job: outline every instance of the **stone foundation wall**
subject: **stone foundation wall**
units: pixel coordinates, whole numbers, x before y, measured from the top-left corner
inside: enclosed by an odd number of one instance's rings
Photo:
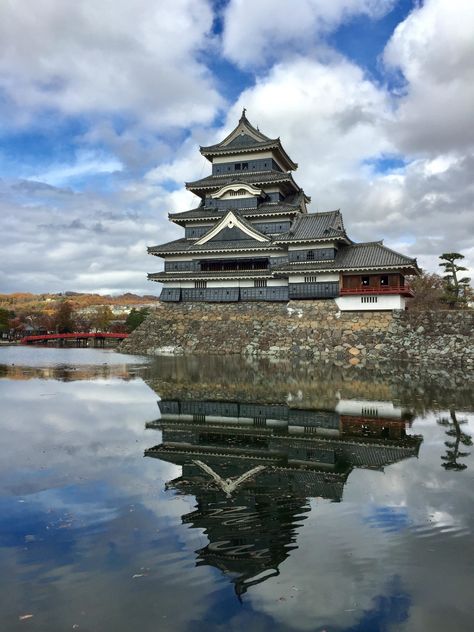
[[[352,364],[370,361],[380,361],[396,359],[418,362],[433,362],[445,364],[466,364],[474,367],[474,347],[472,339],[474,311],[412,312],[340,312],[333,300],[315,301],[304,300],[285,303],[240,303],[220,304],[198,303],[160,304],[141,326],[121,345],[121,351],[149,355],[174,354],[238,354],[258,356],[293,356],[334,360]]]

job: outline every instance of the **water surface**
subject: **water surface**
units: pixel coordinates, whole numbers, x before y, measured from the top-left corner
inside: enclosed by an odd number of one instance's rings
[[[474,458],[471,437],[474,433],[472,382],[463,374],[418,372],[409,366],[365,369],[264,362],[252,363],[236,358],[161,358],[154,362],[105,350],[2,347],[0,351],[0,387],[2,446],[0,457],[0,629],[54,632],[73,629],[90,631],[221,630],[431,631],[472,630]]]

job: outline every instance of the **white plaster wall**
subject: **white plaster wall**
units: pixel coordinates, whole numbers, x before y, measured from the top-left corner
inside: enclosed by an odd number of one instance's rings
[[[335,242],[323,242],[325,243],[320,243],[316,245],[310,244],[302,245],[304,244],[292,245],[288,245],[288,250],[294,251],[299,250],[311,250],[331,248],[335,248]]]
[[[231,162],[239,162],[237,161],[246,162],[251,160],[266,159],[273,159],[280,167],[283,171],[287,171],[282,165],[273,152],[267,151],[269,152],[255,152],[249,153],[245,152],[240,154],[236,154],[231,156],[219,156],[213,157],[212,162],[215,164],[223,164]]]
[[[394,406],[393,402],[374,400],[349,400],[341,399],[336,406],[336,411],[341,414],[345,415],[362,416],[370,416],[395,419],[401,419],[402,415],[402,408]],[[368,410],[373,411],[372,415],[367,415]]]
[[[286,279],[269,279],[268,281],[267,279],[267,284],[270,288],[270,286],[275,287],[284,287],[288,286],[288,283]]]
[[[335,299],[338,308],[342,311],[377,311],[386,310],[405,309],[406,299],[399,295],[376,295],[377,302],[373,303],[366,303],[361,301],[362,297],[359,295],[350,295],[348,296],[342,296]]]
[[[301,283],[305,282],[305,277],[316,277],[316,282],[332,282],[339,281],[339,273],[325,273],[309,272],[304,275],[289,275],[289,283]]]
[[[260,152],[246,153],[242,153],[240,159],[238,155],[228,156],[219,156],[213,157],[212,163],[216,164],[220,164],[232,162],[243,161],[272,158],[273,156],[272,152],[268,151],[269,152]]]

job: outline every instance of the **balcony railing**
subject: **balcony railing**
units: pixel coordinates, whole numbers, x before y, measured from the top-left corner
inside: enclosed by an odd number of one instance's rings
[[[373,295],[400,295],[408,297],[414,297],[414,292],[408,284],[404,285],[394,285],[390,286],[388,285],[375,287],[366,285],[349,288],[340,288],[340,295],[364,295],[368,294]]]

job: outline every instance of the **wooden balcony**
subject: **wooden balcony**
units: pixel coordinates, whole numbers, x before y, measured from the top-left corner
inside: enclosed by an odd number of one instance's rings
[[[361,285],[353,288],[340,288],[340,296],[349,295],[399,295],[407,297],[414,297],[414,292],[410,286],[406,283],[403,285],[387,285],[374,287],[374,286]]]

